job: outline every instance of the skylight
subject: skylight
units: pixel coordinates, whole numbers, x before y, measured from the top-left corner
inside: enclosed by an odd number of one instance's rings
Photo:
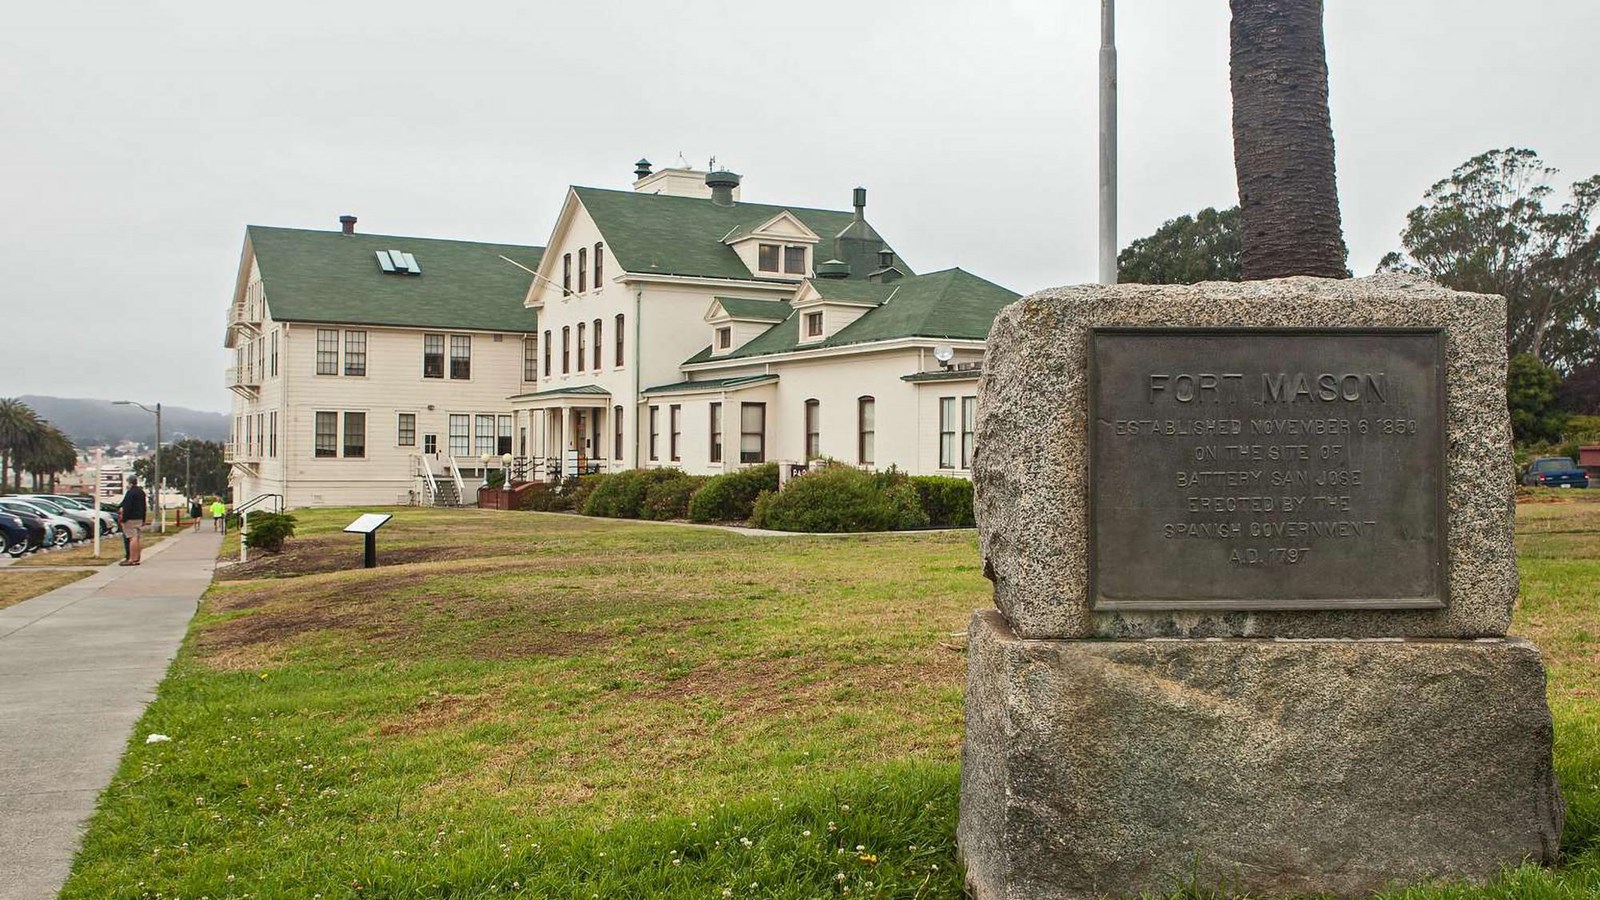
[[[375,254],[382,271],[388,273],[406,275],[421,275],[421,268],[412,254],[397,250],[377,250]]]

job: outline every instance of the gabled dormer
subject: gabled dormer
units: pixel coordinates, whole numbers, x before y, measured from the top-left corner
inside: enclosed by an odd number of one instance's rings
[[[760,223],[733,228],[722,241],[734,250],[754,277],[799,281],[812,276],[815,259],[815,249],[821,238],[791,212],[786,209]]]
[[[798,345],[805,346],[821,343],[882,304],[894,295],[895,287],[890,284],[839,279],[817,279],[804,282],[792,303]]]
[[[712,328],[711,357],[726,356],[785,320],[790,315],[791,309],[787,301],[729,297],[716,297],[705,316],[705,320]]]

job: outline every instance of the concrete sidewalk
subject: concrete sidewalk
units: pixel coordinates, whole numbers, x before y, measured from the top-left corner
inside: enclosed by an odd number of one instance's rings
[[[109,566],[85,579],[0,611],[0,900],[42,900],[58,894],[99,794],[112,778],[132,729],[180,644],[200,597],[210,582],[222,535],[206,531],[182,533],[146,550],[141,567]]]

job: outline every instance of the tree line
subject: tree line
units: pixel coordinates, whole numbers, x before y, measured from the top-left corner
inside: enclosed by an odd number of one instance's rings
[[[79,452],[63,431],[39,415],[27,404],[16,398],[0,398],[0,491],[8,486],[13,493],[22,492],[22,474],[27,472],[34,492],[54,492],[58,475],[74,471]],[[195,495],[226,495],[228,467],[223,457],[223,446],[219,442],[187,438],[159,448],[163,481],[178,486]],[[153,459],[147,457],[134,460],[131,471],[147,484],[153,479]]]

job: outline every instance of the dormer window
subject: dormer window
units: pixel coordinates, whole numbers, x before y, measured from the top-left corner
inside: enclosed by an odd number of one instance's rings
[[[815,312],[810,312],[805,314],[805,328],[807,337],[821,337],[823,333],[823,314],[820,310]]]
[[[716,329],[716,345],[719,350],[726,350],[731,348],[732,342],[732,330],[731,326],[724,326]]]
[[[758,262],[760,271],[775,273],[779,272],[780,245],[763,243],[759,245]]]
[[[806,248],[802,246],[785,246],[784,251],[784,273],[789,274],[797,274],[804,275],[806,271]]]

